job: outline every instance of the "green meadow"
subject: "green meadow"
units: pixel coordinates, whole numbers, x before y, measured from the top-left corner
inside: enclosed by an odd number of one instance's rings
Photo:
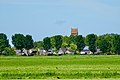
[[[7,56],[9,57],[4,56],[0,56],[0,79],[36,79],[97,79],[95,80],[102,79],[112,79],[110,80],[116,79],[120,79],[120,56],[118,55],[65,55],[63,56],[35,56],[29,57],[25,56]]]

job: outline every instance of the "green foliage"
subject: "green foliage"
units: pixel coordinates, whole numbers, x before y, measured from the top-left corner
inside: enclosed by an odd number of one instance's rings
[[[6,46],[4,44],[4,40],[0,39],[0,55],[2,55],[2,53],[4,50]]]
[[[30,35],[26,35],[25,38],[25,49],[29,50],[30,49],[34,47],[33,42],[32,36]]]
[[[109,52],[109,43],[105,38],[104,36],[99,36],[97,40],[96,41],[96,46],[104,53]]]
[[[79,51],[83,50],[83,49],[85,46],[84,40],[82,36],[83,35],[80,35],[76,36],[76,40],[75,38],[76,42],[77,48]]]
[[[112,44],[112,48],[111,48],[114,53],[119,54],[120,54],[120,35],[116,35],[118,34],[114,35],[113,35],[111,43]]]
[[[53,49],[54,47],[55,49],[55,36],[52,36],[50,39],[50,41]]]
[[[93,52],[93,53],[96,52],[96,45],[95,44],[97,37],[95,34],[89,34],[88,36],[87,34],[85,41],[86,39],[86,45],[89,46],[89,50]]]
[[[89,50],[93,52],[93,53],[96,52],[96,46],[94,45],[90,45],[89,48]]]
[[[77,49],[77,45],[73,43],[70,44],[70,49],[74,51],[78,50]]]
[[[28,50],[29,49],[33,48],[34,47],[33,42],[32,36],[31,35],[27,35],[25,36],[22,34],[16,34],[12,36],[12,44],[18,49],[22,50],[24,48]]]
[[[2,33],[0,33],[0,39],[2,39],[4,43],[5,47],[9,47],[10,45],[9,44],[9,40],[7,38],[6,34]]]
[[[12,43],[16,49],[20,49],[22,50],[23,48],[27,49],[27,50],[32,48],[34,47],[35,49],[42,48],[46,49],[47,50],[51,48],[53,48],[57,50],[60,50],[58,49],[62,47],[65,48],[70,49],[71,47],[71,43],[73,47],[73,43],[74,45],[75,49],[71,48],[74,50],[76,50],[80,52],[85,46],[89,46],[89,50],[93,52],[93,53],[96,52],[96,48],[98,47],[103,53],[118,54],[120,54],[120,35],[118,34],[106,34],[102,35],[97,38],[97,35],[93,34],[88,34],[85,39],[82,35],[74,36],[72,36],[72,35],[68,37],[69,36],[65,36],[59,35],[53,36],[49,38],[47,36],[47,40],[45,37],[43,41],[34,42],[31,35],[27,35],[25,36],[22,34],[16,34],[12,36]],[[4,50],[5,50],[6,47],[10,47],[9,43],[9,39],[8,41],[6,34],[2,33],[0,33],[0,55],[2,55]],[[77,45],[77,50],[76,48]]]
[[[22,48],[25,48],[25,36],[22,34],[16,34],[12,36],[12,44],[18,49],[22,50]]]
[[[71,43],[74,43],[75,45],[76,41],[75,38],[76,40],[76,36],[70,35],[69,40],[71,45]]]
[[[4,51],[3,55],[7,56],[11,56],[16,55],[16,52],[11,48],[10,47],[6,47],[4,50]]]
[[[6,34],[2,33],[0,33],[0,54],[1,56],[3,52],[6,47],[10,47],[9,42],[7,38]]]
[[[60,47],[61,49],[62,41],[62,36],[60,35],[56,35],[55,38],[55,46],[58,51],[59,49]]]
[[[36,41],[38,42],[34,42],[34,48],[43,48],[43,44],[44,46],[43,41]]]
[[[68,44],[69,47],[70,41],[70,40],[68,36],[63,36],[62,38],[62,42]]]
[[[47,50],[49,49],[52,47],[51,44],[50,39],[51,38],[47,37],[43,39],[44,46],[43,46],[45,50],[49,51]]]
[[[61,46],[63,48],[67,48],[68,46],[69,45],[65,42],[63,42]]]

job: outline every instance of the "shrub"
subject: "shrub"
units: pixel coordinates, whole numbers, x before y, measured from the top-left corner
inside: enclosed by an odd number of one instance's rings
[[[102,54],[106,55],[115,55],[115,53],[109,52],[107,52]]]
[[[3,55],[8,56],[16,55],[16,53],[12,48],[8,47],[7,46],[4,50],[4,51]]]

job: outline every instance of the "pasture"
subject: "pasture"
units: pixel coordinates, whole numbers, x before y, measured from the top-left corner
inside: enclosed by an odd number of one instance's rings
[[[120,56],[118,55],[82,55],[66,55],[62,56],[34,56],[30,57],[26,56],[27,57],[19,56],[10,56],[6,57],[4,56],[0,56],[0,79],[97,79],[95,80],[102,79],[120,79]]]

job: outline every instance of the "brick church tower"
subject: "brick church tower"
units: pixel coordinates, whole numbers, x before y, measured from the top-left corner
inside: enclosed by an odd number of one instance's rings
[[[78,28],[71,28],[71,35],[76,36],[78,35]]]

